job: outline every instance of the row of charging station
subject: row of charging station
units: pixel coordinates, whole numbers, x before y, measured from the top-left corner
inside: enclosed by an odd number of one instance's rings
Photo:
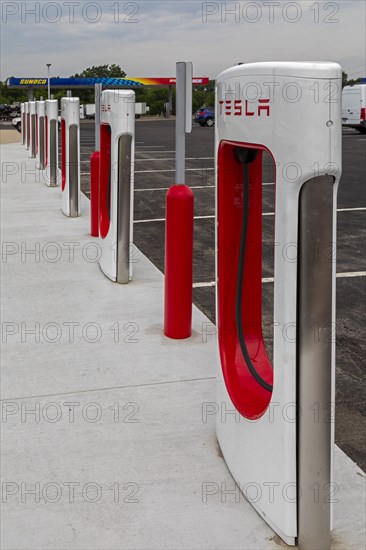
[[[135,126],[135,93],[131,91],[117,91],[105,90],[101,95],[100,116],[100,155],[98,193],[98,219],[97,224],[102,250],[100,267],[108,278],[121,284],[127,284],[132,278],[131,248],[133,237],[133,213]],[[56,99],[45,101],[31,101],[21,105],[21,141],[29,152],[30,158],[37,158],[37,167],[46,173],[46,185],[58,186],[58,116]],[[61,101],[61,178],[62,212],[69,217],[79,217],[81,210],[80,165],[80,111],[78,98],[64,97]]]
[[[44,181],[47,186],[54,187],[59,186],[58,149],[58,104],[57,100],[48,100],[44,101],[30,101],[21,104],[21,142],[29,153],[29,158],[36,158],[36,167],[43,172]]]
[[[326,413],[334,402],[335,372],[335,344],[328,334],[335,321],[335,263],[329,260],[329,246],[336,242],[336,199],[341,170],[341,120],[340,97],[342,74],[339,65],[331,63],[254,63],[230,68],[219,75],[216,88],[215,160],[216,166],[216,313],[218,336],[217,403],[227,410],[235,410],[240,421],[230,422],[220,414],[217,420],[217,436],[225,460],[236,482],[258,512],[286,543],[305,549],[327,550],[330,545],[332,472],[334,424],[315,419],[314,404]],[[102,93],[100,112],[100,153],[98,207],[98,231],[102,250],[100,266],[106,276],[119,283],[128,283],[133,275],[130,257],[133,229],[133,165],[135,140],[134,91],[106,91]],[[269,358],[262,330],[262,159],[264,154],[271,157],[275,165],[275,225],[273,339],[273,362]],[[69,217],[80,215],[80,153],[79,100],[72,98],[62,98],[62,210]],[[28,102],[22,110],[22,143],[35,155],[35,102]],[[48,102],[39,108],[38,132],[43,127],[42,118],[46,117],[47,138],[46,167],[51,149]],[[299,251],[294,262],[283,253],[289,243]],[[260,499],[250,498],[249,490],[254,486],[260,489]],[[325,91],[322,100],[316,102],[315,89]],[[314,326],[318,327],[321,338],[314,338]],[[293,327],[293,336],[288,338],[288,327]],[[253,99],[253,86],[258,94]]]

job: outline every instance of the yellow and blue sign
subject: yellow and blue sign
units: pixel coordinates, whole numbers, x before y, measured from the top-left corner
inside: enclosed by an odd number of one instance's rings
[[[129,87],[152,86],[175,86],[176,82],[176,78],[131,78],[101,77],[99,78],[50,78],[50,86],[53,88],[71,88],[94,87],[95,84],[101,84],[106,87]],[[44,87],[48,85],[48,78],[32,78],[26,77],[22,78],[10,77],[8,80],[8,87]],[[209,84],[209,77],[195,77],[192,80],[192,85]]]

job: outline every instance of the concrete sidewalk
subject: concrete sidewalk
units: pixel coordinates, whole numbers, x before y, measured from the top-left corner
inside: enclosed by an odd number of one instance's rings
[[[192,339],[185,341],[172,341],[163,337],[163,276],[148,259],[136,249],[134,282],[126,286],[114,284],[101,273],[97,263],[98,241],[89,237],[89,201],[82,196],[82,217],[68,220],[61,212],[61,189],[47,188],[21,144],[10,144],[1,147],[2,165],[2,394],[2,548],[9,550],[116,550],[205,549],[209,550],[274,549],[285,546],[238,491],[225,494],[236,486],[222,458],[216,439],[214,416],[203,416],[204,404],[215,402],[215,369],[216,351],[212,324],[194,307]],[[364,473],[337,447],[335,469],[335,513],[332,549],[359,549],[364,547]]]

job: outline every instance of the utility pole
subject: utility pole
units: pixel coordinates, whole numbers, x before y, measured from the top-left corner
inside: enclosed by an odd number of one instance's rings
[[[46,65],[48,70],[48,99],[51,99],[50,88],[50,68],[52,64],[51,63],[47,63]]]

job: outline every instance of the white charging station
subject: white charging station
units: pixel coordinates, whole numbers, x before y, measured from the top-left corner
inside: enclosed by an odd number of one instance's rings
[[[128,283],[132,278],[132,263],[130,259],[130,250],[133,239],[133,199],[134,177],[135,119],[135,92],[128,90],[107,90],[102,92],[101,101],[100,128],[100,182],[99,205],[99,232],[101,240],[102,252],[100,260],[100,266],[105,275],[112,280],[122,284]]]
[[[29,113],[29,102],[25,102],[24,107],[24,145],[27,150],[29,149],[30,134]]]
[[[21,117],[20,115],[21,121],[21,144],[24,145],[25,143],[25,135],[26,137],[25,130],[25,103],[21,103],[20,107],[20,111]]]
[[[46,132],[45,131],[46,139],[46,157],[45,162],[46,166],[45,177],[46,186],[55,187],[59,185],[58,149],[58,100],[46,100],[46,120],[45,124]]]
[[[37,133],[36,146],[36,157],[38,160],[38,166],[37,166],[40,170],[44,170],[46,165],[46,119],[45,121],[46,113],[46,104],[44,100],[36,102],[36,129]]]
[[[79,98],[67,97],[61,98],[61,145],[62,205],[62,210],[65,215],[69,217],[76,217],[80,216],[80,117]]]
[[[223,414],[217,416],[217,436],[225,460],[236,482],[258,512],[288,545],[298,543],[300,548],[324,550],[330,547],[332,477],[331,470],[335,422],[329,422],[334,401],[335,373],[335,344],[332,331],[335,320],[335,285],[336,199],[341,170],[341,100],[342,78],[341,66],[334,63],[273,63],[244,64],[226,70],[217,77],[215,145],[217,169],[216,180],[216,295],[219,359],[217,378],[217,402],[224,411],[235,411],[235,417]],[[262,329],[262,156],[265,150],[275,162],[274,306],[273,319],[273,365],[268,356]],[[319,408],[320,421],[315,420],[314,406]]]
[[[29,114],[28,118],[29,130],[29,158],[36,158],[36,101],[29,101]]]

